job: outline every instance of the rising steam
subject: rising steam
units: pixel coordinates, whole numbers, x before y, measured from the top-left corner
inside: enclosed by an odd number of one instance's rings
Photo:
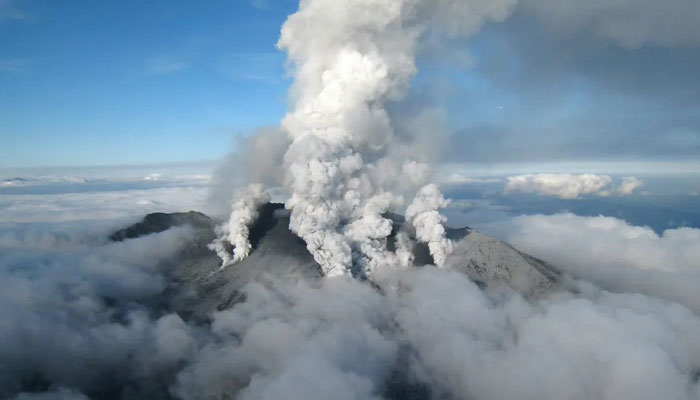
[[[14,200],[0,198],[0,264],[0,398],[19,400],[153,399],[157,400],[268,399],[369,400],[426,399],[661,399],[700,400],[700,228],[669,229],[662,234],[609,217],[581,217],[569,214],[520,216],[495,227],[515,245],[601,287],[562,275],[560,284],[535,297],[510,289],[529,285],[531,266],[518,270],[529,257],[492,238],[472,232],[452,250],[439,210],[449,203],[433,183],[424,157],[405,142],[404,130],[424,117],[393,119],[389,107],[404,96],[416,71],[415,58],[423,36],[430,35],[467,35],[476,33],[484,22],[505,19],[517,0],[301,0],[299,10],[285,22],[279,47],[287,52],[293,68],[292,106],[280,127],[249,138],[252,150],[237,162],[252,166],[248,182],[225,186],[227,222],[217,227],[218,238],[209,245],[222,258],[222,268],[244,259],[252,252],[251,227],[278,184],[284,187],[291,229],[304,240],[310,252],[330,279],[320,279],[307,254],[296,255],[297,237],[276,231],[263,239],[275,252],[258,251],[237,267],[210,274],[212,255],[201,246],[214,236],[208,228],[180,226],[122,241],[108,241],[116,204],[145,200],[144,193],[70,193],[66,195],[27,195]],[[590,29],[607,29],[609,18],[633,21],[621,33],[642,43],[668,43],[676,31],[648,29],[649,11],[662,7],[670,12],[653,21],[696,22],[693,0],[675,0],[639,7],[652,0],[597,1],[522,0],[536,14],[554,14],[559,24],[572,24],[565,17],[588,6],[605,12],[587,13]],[[511,176],[511,189],[566,198],[633,193],[643,182],[631,176],[615,187],[606,176]],[[415,242],[426,243],[436,265],[485,267],[489,281],[472,280],[461,268],[413,268]],[[151,190],[147,199],[176,198],[189,206],[180,187]],[[397,232],[387,212],[405,207],[406,227]],[[347,275],[371,276],[371,284]],[[286,267],[296,263],[310,268],[306,271]],[[426,136],[431,130],[410,127]]]
[[[396,142],[394,124],[387,110],[387,104],[402,99],[416,71],[415,59],[419,40],[428,32],[462,36],[476,32],[486,20],[498,20],[506,17],[514,1],[501,1],[353,0],[348,1],[310,0],[300,2],[299,10],[284,22],[278,46],[287,53],[292,66],[294,81],[291,95],[293,106],[280,125],[291,141],[284,157],[284,186],[290,195],[285,205],[291,212],[290,229],[306,241],[308,249],[327,275],[369,274],[381,265],[406,263],[406,257],[387,250],[387,238],[392,230],[392,221],[384,217],[386,212],[405,206],[404,195],[419,192],[410,206],[409,221],[416,229],[418,240],[428,243],[431,255],[438,266],[444,261],[452,246],[442,226],[444,219],[437,210],[446,204],[436,185],[426,186],[428,175],[426,165],[403,154],[399,156],[389,147]],[[233,262],[246,256],[250,248],[243,227],[252,221],[251,203],[234,206],[226,240],[236,247]],[[230,259],[221,240],[213,244],[226,264]],[[393,190],[410,182],[406,191]]]
[[[228,223],[217,227],[220,237],[214,240],[208,247],[216,252],[222,260],[222,268],[242,260],[250,254],[251,246],[249,239],[249,226],[257,219],[259,206],[270,201],[270,196],[265,191],[262,185],[258,184],[252,184],[245,188],[236,192],[233,199],[232,210]],[[224,240],[233,245],[233,258],[225,245]]]

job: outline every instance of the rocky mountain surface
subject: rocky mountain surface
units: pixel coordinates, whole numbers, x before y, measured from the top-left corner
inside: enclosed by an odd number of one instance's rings
[[[185,318],[204,321],[212,311],[224,309],[236,302],[242,300],[241,289],[248,282],[266,277],[293,276],[316,280],[322,276],[321,269],[307,250],[304,241],[289,230],[289,215],[282,205],[270,203],[262,206],[259,211],[260,216],[252,227],[250,237],[253,250],[250,256],[237,264],[219,270],[221,259],[206,246],[215,238],[214,221],[202,213],[195,212],[166,214],[162,213],[149,214],[142,221],[114,233],[111,237],[115,242],[162,231],[177,226],[189,225],[196,231],[193,241],[164,266],[172,283],[160,301],[168,310],[177,312]],[[507,286],[528,297],[535,297],[551,291],[559,282],[560,274],[556,268],[540,260],[518,251],[506,243],[465,227],[458,229],[448,228],[448,237],[455,241],[455,250],[446,262],[449,267],[462,271],[481,286]],[[425,244],[416,244],[413,249],[416,265],[432,264],[432,259]],[[410,227],[406,226],[402,216],[395,214],[387,214],[394,222],[394,229],[389,240],[390,249],[397,233],[403,229],[412,234]]]

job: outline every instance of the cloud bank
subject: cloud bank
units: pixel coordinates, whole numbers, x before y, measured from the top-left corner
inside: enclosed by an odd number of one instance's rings
[[[184,228],[173,229],[160,234],[122,243],[105,243],[106,231],[101,234],[63,226],[42,226],[23,225],[0,230],[0,307],[3,317],[0,332],[0,397],[7,398],[24,391],[18,398],[50,398],[83,399],[81,392],[90,393],[90,398],[115,398],[113,393],[121,393],[122,397],[148,397],[152,391],[155,398],[164,383],[152,382],[178,364],[181,357],[188,352],[190,328],[176,315],[152,315],[146,304],[152,301],[165,289],[167,282],[157,269],[159,263],[171,257],[191,238],[192,232]],[[178,330],[188,332],[185,340],[180,340]]]
[[[631,176],[629,177],[624,177],[620,185],[617,187],[616,192],[621,195],[630,195],[638,189],[643,186],[644,183],[638,178]]]
[[[609,218],[586,218],[567,215],[550,217],[522,217],[506,229],[516,245],[614,291],[609,292],[583,282],[575,282],[576,292],[560,291],[538,299],[525,299],[516,293],[480,287],[458,272],[434,267],[380,269],[372,275],[373,283],[341,277],[317,280],[263,278],[243,288],[244,302],[212,312],[210,321],[194,323],[157,305],[170,284],[167,266],[193,236],[191,229],[179,228],[119,243],[107,242],[110,225],[79,220],[56,223],[6,223],[0,229],[0,354],[0,397],[23,399],[124,399],[131,398],[172,399],[246,398],[399,399],[411,392],[419,398],[474,399],[507,398],[644,398],[700,399],[697,378],[700,361],[700,300],[697,295],[698,229],[672,230],[662,235]],[[95,194],[87,193],[79,204],[86,210]],[[45,204],[64,201],[62,195],[45,196]]]
[[[694,287],[700,284],[700,229],[692,228],[668,229],[659,235],[650,228],[631,225],[622,220],[611,217],[586,217],[569,214],[518,216],[506,222],[493,224],[491,228],[498,235],[520,249],[554,264],[572,274],[594,282],[611,290],[644,293],[678,302],[687,306],[696,312],[700,312],[700,297]]]
[[[345,279],[326,280],[316,283],[259,284],[249,287],[247,304],[216,314],[213,327],[217,335],[241,338],[207,348],[192,365],[179,374],[177,392],[185,398],[221,397],[227,394],[244,398],[280,399],[289,397],[359,399],[382,399],[399,389],[390,383],[398,373],[418,398],[543,398],[656,398],[663,395],[678,399],[695,398],[698,394],[692,379],[700,344],[687,332],[700,330],[700,320],[687,310],[646,297],[610,294],[586,287],[582,296],[564,295],[531,305],[518,296],[490,297],[458,272],[425,269],[379,274],[384,296],[359,282]]]
[[[141,217],[146,213],[156,211],[169,212],[202,208],[208,195],[208,187],[186,187],[176,187],[151,189],[113,190],[52,194],[48,193],[34,194],[0,195],[0,206],[6,211],[0,214],[0,226],[4,223],[23,223],[62,222],[98,220],[133,220]]]
[[[550,259],[557,253],[556,264],[567,265],[575,264],[582,268],[586,265],[626,266],[649,270],[672,271],[700,271],[700,229],[692,228],[669,229],[659,235],[649,228],[630,225],[624,221],[613,217],[584,217],[571,214],[558,214],[549,216],[540,215],[530,216],[521,216],[514,219],[513,226],[517,228],[509,239],[518,244],[539,255],[543,255],[547,251],[551,251]],[[532,240],[526,241],[529,236]]]
[[[612,188],[612,178],[606,175],[586,174],[575,175],[569,174],[542,174],[528,174],[508,177],[505,187],[506,193],[513,192],[535,193],[540,195],[555,196],[564,199],[575,199],[587,195],[608,196],[612,194],[623,195],[630,195],[642,185],[642,181],[635,177],[625,177],[620,185]]]
[[[700,104],[696,94],[700,86],[695,72],[700,66],[700,34],[697,24],[700,6],[692,0],[662,2],[630,0],[609,2],[603,1],[572,1],[524,0],[519,2],[511,16],[500,24],[488,24],[478,36],[466,42],[457,42],[455,51],[476,53],[467,72],[451,64],[434,72],[421,85],[421,94],[428,93],[433,104],[444,104],[455,132],[450,138],[445,155],[453,161],[492,163],[565,161],[578,160],[603,161],[621,160],[682,162],[697,159],[700,152],[700,119],[696,111]],[[428,65],[435,62],[437,52],[428,52],[423,61]]]
[[[211,325],[204,327],[189,326],[174,314],[151,319],[137,307],[115,321],[99,318],[104,306],[90,311],[72,308],[73,318],[56,320],[44,306],[41,320],[18,320],[10,313],[4,322],[3,365],[16,373],[3,374],[3,395],[22,385],[16,371],[38,371],[54,385],[47,394],[20,394],[18,398],[59,395],[74,399],[103,392],[103,398],[170,398],[193,399],[221,398],[262,399],[304,398],[325,399],[367,399],[400,398],[407,390],[424,398],[479,399],[519,397],[548,399],[573,398],[655,398],[692,399],[699,395],[695,377],[700,356],[700,319],[687,309],[649,297],[609,293],[584,285],[579,295],[563,293],[531,304],[515,294],[485,292],[458,272],[427,268],[419,270],[383,271],[375,276],[382,290],[346,277],[315,282],[271,281],[252,283],[245,288],[246,302],[214,314]],[[38,351],[22,358],[13,356],[21,326],[30,326],[32,331],[21,330],[24,342]],[[48,365],[40,354],[53,354],[55,362]],[[123,377],[126,381],[99,378],[104,374]]]
[[[572,34],[589,34],[608,39],[618,45],[633,49],[646,45],[669,46],[690,46],[700,44],[700,28],[697,23],[700,18],[700,4],[691,0],[674,0],[661,3],[653,0],[594,1],[580,2],[573,0],[521,0],[521,8],[539,21],[557,33]]]

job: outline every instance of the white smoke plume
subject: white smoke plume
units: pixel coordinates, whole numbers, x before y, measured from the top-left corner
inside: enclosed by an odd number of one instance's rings
[[[279,166],[289,145],[288,137],[277,127],[264,127],[256,130],[252,135],[239,136],[235,137],[235,150],[227,155],[219,164],[212,175],[212,183],[207,201],[207,214],[218,219],[228,219],[231,212],[232,197],[241,188],[253,182],[264,186],[274,201],[282,201],[286,196],[275,196],[275,192],[279,192],[282,184],[283,171]]]
[[[446,238],[446,233],[443,224],[447,219],[436,210],[447,207],[449,203],[443,196],[435,184],[429,184],[420,189],[415,199],[408,207],[406,211],[406,220],[415,227],[417,239],[428,244],[430,252],[437,266],[442,266],[453,247],[452,242]]]
[[[418,160],[398,159],[390,147],[395,141],[395,129],[386,107],[388,103],[401,99],[416,72],[415,57],[420,38],[430,31],[453,36],[474,34],[487,20],[504,20],[514,4],[514,0],[497,1],[353,0],[347,1],[309,0],[300,2],[299,10],[284,22],[278,46],[287,52],[293,70],[292,108],[282,121],[282,128],[287,134],[291,143],[284,157],[284,184],[291,196],[285,206],[291,210],[290,228],[306,241],[308,248],[327,276],[355,273],[351,267],[358,266],[363,274],[369,273],[379,265],[395,261],[397,257],[386,250],[386,239],[391,232],[392,222],[382,215],[405,204],[402,193],[391,190],[409,181],[413,191],[426,184],[427,167]],[[450,246],[441,227],[443,220],[435,209],[418,212],[413,220],[420,224],[419,240],[426,240],[438,260],[443,260]],[[424,192],[416,200],[416,204],[427,205]],[[430,196],[440,197],[433,186]],[[438,201],[431,204],[439,206],[444,202]]]
[[[213,241],[209,246],[222,260],[221,269],[229,265],[241,261],[249,255],[251,250],[251,244],[249,240],[249,227],[258,217],[258,210],[259,206],[270,201],[270,197],[261,184],[252,184],[236,192],[232,206],[232,210],[228,222],[217,227],[218,238]],[[226,247],[225,242],[229,243],[234,247],[232,256]]]
[[[396,240],[396,249],[395,253],[398,261],[396,265],[401,266],[407,267],[413,265],[413,263],[415,256],[413,252],[413,246],[414,244],[409,235],[406,232],[402,231],[397,233]]]

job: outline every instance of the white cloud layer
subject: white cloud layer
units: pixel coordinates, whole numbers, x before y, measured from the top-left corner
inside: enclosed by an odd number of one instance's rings
[[[26,380],[38,380],[38,390],[43,380],[51,383],[48,393],[19,395],[17,399],[84,399],[80,390],[102,390],[106,393],[132,379],[150,379],[177,364],[187,351],[190,338],[179,340],[177,330],[191,331],[177,315],[164,315],[152,318],[142,303],[162,292],[167,283],[157,268],[160,262],[170,257],[191,239],[192,231],[184,228],[173,229],[162,233],[120,243],[110,243],[106,239],[111,230],[107,227],[97,229],[44,223],[12,226],[0,229],[0,313],[4,316],[0,325],[0,397],[6,398],[27,387]],[[131,368],[124,370],[118,368],[129,364],[131,358]],[[112,377],[105,381],[103,374],[107,374]]]
[[[207,187],[168,187],[153,189],[106,191],[93,191],[85,193],[81,193],[0,195],[0,223],[59,222],[66,222],[84,220],[102,220],[141,217],[147,213],[156,211],[167,212],[195,210],[200,210],[205,203],[208,191]]]
[[[622,281],[644,282],[650,275],[633,275],[629,270],[665,274],[669,279],[652,279],[656,289],[626,286],[630,294],[611,293],[580,283],[577,294],[562,292],[531,302],[516,294],[484,291],[459,272],[436,268],[379,270],[372,278],[377,286],[344,277],[313,282],[266,280],[251,283],[244,289],[246,301],[214,313],[211,324],[190,324],[179,316],[149,309],[168,283],[158,263],[172,257],[191,237],[192,231],[182,228],[119,243],[106,242],[110,226],[82,219],[80,209],[94,218],[143,212],[132,203],[149,198],[184,197],[168,204],[173,208],[182,202],[197,203],[198,195],[185,200],[187,192],[149,191],[73,194],[68,205],[64,194],[32,199],[35,210],[48,209],[29,219],[27,210],[14,205],[0,231],[0,397],[23,399],[80,399],[118,393],[123,397],[156,399],[257,398],[371,399],[396,398],[402,389],[444,399],[536,398],[541,399],[579,398],[698,399],[700,394],[695,378],[700,364],[700,318],[685,307],[658,298],[669,299],[700,311],[693,271],[697,270],[699,230],[674,230],[657,237],[646,228],[632,227],[619,220],[560,216],[546,223],[546,217],[523,217],[510,227],[515,243],[545,258],[563,262],[575,272],[594,264],[620,273],[592,277],[615,290]],[[19,393],[34,376],[52,384],[36,393]],[[124,209],[111,209],[122,201]],[[41,217],[60,222],[40,222]]]
[[[527,174],[508,177],[505,187],[506,193],[513,192],[535,193],[540,195],[555,196],[564,199],[575,199],[586,195],[607,196],[612,194],[623,195],[630,195],[642,185],[642,181],[635,177],[625,177],[620,185],[616,187],[612,186],[613,179],[609,175],[586,174],[553,174],[541,173],[539,174]]]
[[[502,237],[523,251],[548,261],[574,275],[591,280],[613,290],[647,293],[680,302],[700,313],[700,296],[696,289],[700,283],[700,229],[692,228],[668,229],[659,236],[650,228],[631,225],[620,219],[609,217],[586,217],[569,214],[518,216],[507,222],[498,224],[494,230]]]
[[[462,399],[520,398],[533,399],[589,398],[698,399],[698,386],[693,381],[696,360],[700,358],[700,340],[691,332],[700,332],[700,319],[685,308],[643,296],[606,293],[584,285],[579,295],[563,294],[531,304],[517,296],[489,296],[459,272],[426,268],[418,270],[381,271],[376,277],[385,295],[360,282],[340,277],[311,284],[302,282],[268,282],[248,286],[246,303],[214,315],[213,332],[219,339],[205,346],[192,363],[178,375],[174,393],[183,398],[218,398],[228,396],[244,399],[314,398],[319,399],[381,399],[392,389],[387,380],[392,375],[414,385],[406,390],[429,398]]]
[[[438,180],[441,184],[446,185],[477,185],[499,183],[503,182],[501,178],[489,177],[481,177],[471,176],[459,173],[443,173],[438,176]]]
[[[569,214],[558,214],[549,216],[541,215],[515,217],[512,225],[517,229],[507,238],[538,255],[546,255],[563,265],[575,265],[582,268],[586,265],[592,265],[633,267],[648,270],[673,271],[700,271],[700,229],[692,228],[669,229],[658,236],[651,228],[630,225],[624,221],[613,217],[586,217]]]

